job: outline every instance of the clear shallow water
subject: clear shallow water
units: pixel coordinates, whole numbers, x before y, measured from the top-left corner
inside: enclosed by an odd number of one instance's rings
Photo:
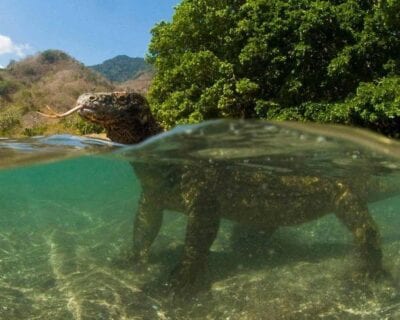
[[[0,251],[0,319],[396,319],[400,318],[400,223],[399,172],[399,148],[397,143],[361,132],[341,128],[300,126],[291,124],[274,125],[257,122],[211,122],[199,126],[183,127],[134,147],[120,147],[96,140],[62,136],[21,141],[0,140]],[[393,275],[391,280],[358,281],[354,276],[357,264],[351,234],[333,214],[301,225],[280,228],[270,239],[257,236],[239,250],[233,249],[229,239],[233,223],[225,220],[211,251],[207,276],[212,282],[211,291],[197,295],[185,302],[173,301],[163,289],[163,284],[179,258],[183,243],[186,220],[184,215],[168,211],[161,232],[153,246],[147,270],[135,272],[128,257],[131,245],[133,218],[142,189],[128,161],[139,166],[144,163],[159,168],[166,164],[188,166],[192,172],[214,164],[234,172],[243,172],[245,179],[255,172],[264,174],[268,182],[279,177],[302,176],[327,177],[333,179],[349,179],[362,186],[372,179],[377,182],[367,196],[370,211],[381,232],[385,268]],[[240,188],[231,190],[224,184],[220,184],[222,196],[230,190],[236,198],[246,193],[246,186],[241,181]],[[286,196],[281,199],[291,206],[297,205],[292,196]],[[310,197],[314,204],[321,199]]]

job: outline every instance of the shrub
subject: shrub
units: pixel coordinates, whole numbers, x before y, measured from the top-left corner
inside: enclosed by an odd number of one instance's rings
[[[0,133],[3,135],[7,134],[16,126],[20,124],[20,114],[16,112],[9,111],[5,111],[7,112],[0,113]]]
[[[326,123],[341,123],[364,127],[374,130],[386,135],[398,138],[400,137],[400,76],[392,76],[382,78],[372,82],[360,83],[355,94],[347,98],[344,102],[328,103],[320,103],[308,102],[296,107],[281,109],[269,109],[269,117],[284,120],[291,120],[314,121]]]
[[[40,54],[41,61],[50,64],[55,63],[61,60],[66,60],[71,59],[67,54],[61,51],[57,50],[46,50]]]
[[[68,118],[64,118],[61,123],[62,123],[65,128],[71,129],[75,131],[76,130],[79,134],[84,135],[95,133],[99,133],[104,132],[104,128],[102,126],[94,124],[90,122],[86,121],[85,121],[80,117],[75,115],[73,116]]]
[[[13,93],[18,89],[18,85],[14,82],[9,80],[1,80],[0,78],[0,97],[6,97]]]
[[[21,133],[25,136],[29,137],[42,135],[46,132],[47,128],[47,126],[45,125],[38,125],[31,128],[24,128],[23,132]]]

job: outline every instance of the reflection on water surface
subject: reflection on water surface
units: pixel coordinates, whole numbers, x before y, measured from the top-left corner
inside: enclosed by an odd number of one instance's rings
[[[121,147],[99,141],[67,136],[20,141],[0,140],[1,167],[0,176],[0,319],[298,319],[395,319],[400,317],[399,272],[400,263],[399,206],[399,148],[397,143],[367,133],[334,127],[311,127],[307,125],[254,122],[217,121],[195,126],[181,127],[137,146]],[[210,285],[211,289],[173,300],[166,288],[170,273],[181,259],[185,236],[186,216],[173,211],[188,211],[178,196],[183,192],[188,203],[202,184],[209,193],[208,200],[196,206],[201,209],[212,208],[227,219],[223,220],[208,257],[208,269],[201,274],[201,281]],[[388,275],[373,281],[360,276],[359,268],[364,265],[353,240],[358,228],[353,233],[332,213],[350,189],[354,196],[346,208],[353,208],[354,204],[368,203],[368,210],[379,229],[383,256],[383,266]],[[157,186],[152,205],[166,209],[161,231],[151,249],[147,264],[141,269],[132,267],[132,223],[144,185]],[[265,227],[257,229],[257,223],[270,225],[281,219],[279,227],[270,232]],[[350,186],[340,194],[337,189],[338,184]],[[203,204],[213,198],[218,207]]]

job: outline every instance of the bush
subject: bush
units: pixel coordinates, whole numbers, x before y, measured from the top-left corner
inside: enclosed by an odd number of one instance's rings
[[[369,128],[387,135],[395,137],[400,137],[400,76],[393,76],[384,78],[368,83],[361,83],[357,90],[356,95],[352,98],[347,100],[341,107],[346,113],[345,122],[356,125]]]
[[[21,133],[25,136],[29,137],[42,135],[46,132],[47,128],[47,126],[45,125],[38,125],[31,128],[24,128],[23,132]]]
[[[400,76],[383,77],[373,82],[364,83],[360,83],[355,94],[347,99],[343,102],[329,103],[317,103],[309,102],[296,107],[281,109],[270,109],[269,117],[284,120],[291,120],[314,121],[325,123],[343,123],[368,128],[389,136],[399,138],[400,134]]]
[[[7,134],[16,126],[20,124],[20,114],[16,112],[7,111],[0,114],[0,133],[3,135]]]
[[[40,59],[41,57],[42,62],[48,63],[50,64],[55,63],[61,60],[67,60],[71,58],[65,53],[61,51],[57,50],[46,50],[40,54]]]
[[[15,92],[18,88],[18,85],[14,82],[7,80],[0,80],[0,97],[6,97],[11,94]]]
[[[79,134],[84,135],[95,133],[96,134],[104,132],[104,128],[103,127],[84,120],[80,117],[75,115],[71,117],[62,119],[62,123],[65,128],[71,129],[75,131],[76,130]]]

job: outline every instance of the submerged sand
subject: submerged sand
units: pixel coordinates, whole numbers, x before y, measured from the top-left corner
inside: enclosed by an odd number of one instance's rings
[[[213,283],[210,291],[201,293],[185,300],[172,300],[165,290],[164,283],[177,260],[181,251],[185,220],[182,215],[170,213],[167,218],[153,251],[147,270],[134,271],[128,257],[132,220],[127,214],[124,218],[107,215],[112,207],[103,207],[103,212],[84,211],[78,206],[61,207],[55,202],[30,202],[30,209],[46,211],[49,216],[37,216],[36,223],[23,224],[28,218],[26,213],[18,217],[21,223],[0,230],[0,319],[208,319],[398,319],[400,315],[400,291],[398,287],[400,275],[400,237],[397,232],[400,221],[395,212],[396,198],[373,206],[374,215],[381,227],[384,241],[384,264],[393,276],[393,280],[371,281],[356,281],[353,275],[357,263],[355,259],[350,235],[336,220],[334,216],[328,216],[312,223],[293,228],[282,228],[270,240],[260,239],[244,254],[232,251],[229,241],[230,223],[225,223],[211,253],[207,278]],[[51,211],[58,214],[50,219]],[[42,221],[48,221],[48,225],[44,227]]]

